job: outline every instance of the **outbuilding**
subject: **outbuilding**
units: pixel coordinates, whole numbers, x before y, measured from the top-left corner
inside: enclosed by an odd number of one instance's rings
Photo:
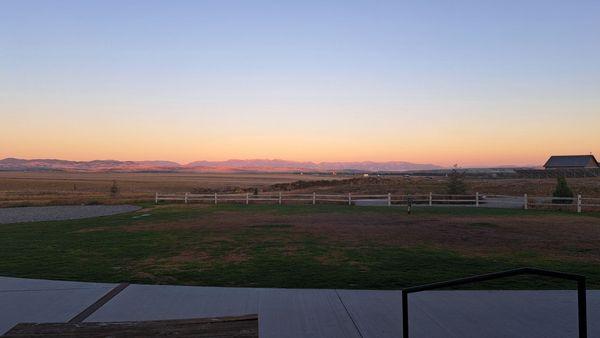
[[[600,165],[596,159],[593,155],[566,155],[562,156],[551,156],[544,165],[545,170],[551,170],[562,169],[566,170],[573,169],[596,169],[600,168]]]

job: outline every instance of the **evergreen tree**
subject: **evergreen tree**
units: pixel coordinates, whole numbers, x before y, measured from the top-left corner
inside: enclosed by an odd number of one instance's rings
[[[467,193],[467,187],[464,181],[464,173],[459,172],[457,165],[455,165],[451,172],[448,176],[449,179],[447,185],[447,194],[452,195],[463,195]]]
[[[553,197],[568,198],[573,198],[574,195],[572,191],[568,185],[566,180],[564,176],[560,175],[557,179],[557,184],[555,189],[553,193]],[[553,203],[564,204],[570,204],[574,201],[570,200],[555,199],[554,198]]]
[[[118,195],[119,191],[120,190],[118,185],[117,184],[116,180],[113,180],[112,187],[111,185],[110,192],[111,196],[114,197]]]

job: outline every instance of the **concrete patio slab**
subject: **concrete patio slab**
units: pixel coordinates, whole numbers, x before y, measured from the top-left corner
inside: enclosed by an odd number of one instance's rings
[[[432,291],[408,296],[414,310],[408,313],[414,335],[420,337],[532,337],[577,337],[577,297],[574,291]]]
[[[259,332],[262,337],[288,337],[292,338],[299,337],[341,337],[360,337],[359,332],[348,313],[335,290],[293,289],[262,289],[260,294],[259,317]]]
[[[401,300],[401,292],[397,291],[345,290],[337,290],[338,293],[349,314],[357,326],[363,337],[397,337],[402,331]]]
[[[254,313],[259,313],[259,330],[262,337],[358,337],[357,331],[334,290],[274,289],[199,287],[180,286],[131,285],[86,320],[86,322],[103,321],[127,321],[181,319],[226,316],[236,316]]]
[[[258,313],[260,337],[397,337],[402,332],[401,291],[336,290],[202,287],[157,285],[130,285],[89,316],[85,322],[140,321],[235,316]],[[429,291],[409,295],[410,337],[575,337],[577,333],[576,291]],[[66,322],[95,302],[117,285],[109,284],[68,282],[11,278],[0,278],[0,334],[19,322]],[[589,337],[600,337],[600,291],[591,289],[588,293],[588,321]]]
[[[500,291],[429,291],[409,295],[409,316],[411,337],[577,337],[577,300],[575,291]],[[340,290],[339,293],[349,313],[357,324],[363,337],[397,337],[402,328],[401,307],[401,291],[362,291]],[[591,319],[600,317],[600,291],[588,291],[588,325],[590,337],[600,337],[600,322]]]
[[[180,286],[158,285],[131,285],[84,321],[86,322],[101,321],[132,321],[178,319],[183,319],[209,317],[238,316],[249,314],[258,313],[259,293],[261,289]]]
[[[0,334],[4,333],[19,322],[37,322],[41,323],[58,322],[66,322],[88,307],[114,287],[112,284],[86,283],[23,279],[0,277]]]

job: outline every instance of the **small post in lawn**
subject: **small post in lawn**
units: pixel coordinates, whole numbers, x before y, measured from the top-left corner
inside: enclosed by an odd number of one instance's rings
[[[278,204],[281,205],[282,203],[282,194],[280,190],[278,198]]]
[[[217,205],[218,203],[217,191],[216,193],[215,191],[214,196],[214,204]]]
[[[412,198],[409,194],[407,197],[407,212],[410,216],[411,213],[412,205]]]
[[[387,202],[388,206],[391,206],[391,193],[388,193],[388,200]]]
[[[249,203],[249,193],[246,193],[246,197],[245,204],[248,205]]]
[[[528,195],[526,194],[524,194],[524,210],[527,210],[528,208]]]
[[[155,195],[155,204],[158,204],[158,192],[156,192]]]
[[[316,203],[316,192],[313,192],[312,203],[314,206]]]
[[[580,213],[581,213],[582,210],[581,206],[582,208],[582,199],[581,194],[578,194],[577,197],[577,212]]]
[[[352,201],[351,197],[351,193],[348,193],[348,205],[351,205]]]
[[[188,192],[186,192],[184,198],[184,203],[187,204],[188,202]]]
[[[476,207],[479,207],[479,194],[480,193],[476,192]]]
[[[429,195],[429,206],[432,206],[433,199],[432,196],[432,192],[430,192]]]

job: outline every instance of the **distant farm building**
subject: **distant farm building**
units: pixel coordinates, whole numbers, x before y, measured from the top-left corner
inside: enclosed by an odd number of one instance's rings
[[[565,156],[551,156],[544,165],[545,170],[556,170],[585,169],[595,169],[600,168],[600,166],[598,162],[593,155],[569,155]]]
[[[520,177],[535,178],[548,178],[561,176],[568,177],[600,177],[600,166],[594,155],[568,155],[564,156],[551,156],[544,165],[544,169],[516,169],[515,171]]]

